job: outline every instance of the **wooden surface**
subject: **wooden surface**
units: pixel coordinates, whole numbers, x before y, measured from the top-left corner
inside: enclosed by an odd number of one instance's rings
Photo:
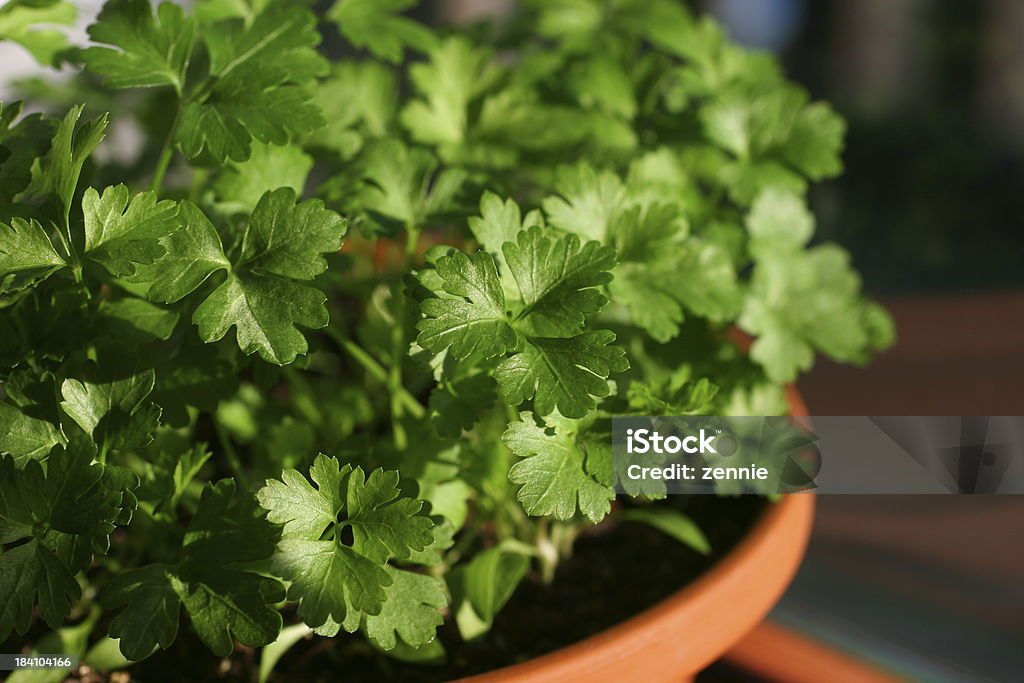
[[[796,580],[773,615],[774,623],[787,625],[797,635],[787,644],[785,631],[759,635],[761,647],[771,640],[778,656],[767,661],[778,663],[806,638],[854,658],[854,662],[871,662],[912,680],[957,681],[1019,681],[1024,660],[1024,496],[821,496],[807,557]],[[899,343],[866,368],[850,368],[822,361],[799,385],[812,415],[1024,415],[1024,292],[949,297],[904,297],[883,301],[896,320]],[[787,672],[777,666],[754,675],[723,667],[705,680],[773,680],[793,682],[805,680],[797,663]],[[841,658],[832,662],[836,676],[851,673]]]
[[[737,670],[734,676],[740,675],[740,671],[755,672],[760,679],[790,683],[888,683],[897,683],[901,680],[874,666],[796,632],[769,622],[758,627],[738,646],[728,654],[729,664]]]
[[[799,385],[812,415],[1024,415],[1024,292],[938,298],[907,297],[884,302],[896,321],[899,339],[895,347],[865,369],[822,363]],[[1008,539],[1024,539],[1024,496],[821,496],[814,540],[867,546],[882,556],[895,553],[956,570],[1024,584],[1024,542],[1007,543]]]
[[[884,300],[896,323],[898,339],[893,348],[878,357],[864,369],[842,366],[820,359],[813,371],[798,383],[813,415],[1024,415],[1024,292],[1003,293],[949,297],[903,297]]]

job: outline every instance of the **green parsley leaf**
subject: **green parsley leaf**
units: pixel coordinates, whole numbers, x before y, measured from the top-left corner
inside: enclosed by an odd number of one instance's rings
[[[338,215],[325,209],[319,200],[311,200],[295,205],[295,192],[287,187],[265,194],[256,206],[238,258],[225,281],[196,309],[193,319],[198,326],[200,335],[207,343],[223,338],[231,327],[235,327],[239,346],[247,355],[257,351],[264,360],[280,365],[288,364],[308,349],[305,337],[296,328],[297,324],[316,330],[327,325],[328,315],[324,303],[326,298],[320,291],[296,281],[311,279],[325,270],[327,265],[321,254],[334,252],[340,249],[345,223]]]
[[[410,148],[396,138],[388,137],[374,141],[365,148],[357,163],[358,178],[354,186],[347,189],[343,202],[349,211],[363,215],[370,225],[363,229],[369,234],[394,234],[408,227],[423,227],[431,219],[449,210],[465,178],[465,173],[455,168],[437,172],[439,164],[431,153],[421,148]]]
[[[558,195],[544,200],[543,207],[552,225],[586,238],[601,241],[606,241],[611,226],[627,197],[626,189],[617,175],[609,171],[599,172],[586,164],[570,167],[563,167],[558,170],[555,185]]]
[[[495,193],[487,191],[482,195],[480,202],[480,216],[471,217],[468,222],[470,229],[477,240],[505,269],[502,248],[506,242],[515,242],[519,233],[533,226],[544,226],[544,216],[538,211],[531,211],[523,218],[518,204],[512,199],[503,200]]]
[[[98,347],[116,347],[131,349],[140,345],[169,339],[179,319],[177,311],[154,305],[140,298],[128,297],[121,299],[102,302],[97,312],[98,316],[95,321],[96,343]]]
[[[0,101],[0,218],[5,215],[4,205],[10,202],[27,187],[32,177],[32,166],[36,159],[42,157],[49,148],[54,134],[56,125],[54,121],[39,114],[31,114],[22,118],[23,103],[18,101],[5,107]]]
[[[57,205],[50,215],[55,224],[65,229],[65,237],[70,243],[69,218],[73,206],[75,193],[84,163],[103,139],[108,122],[107,114],[85,122],[80,121],[84,106],[76,106],[71,108],[58,125],[48,153],[33,167],[32,180],[18,201],[34,205],[41,205],[52,201]]]
[[[676,280],[681,274],[670,259],[664,259],[652,264],[622,263],[616,270],[616,277],[609,289],[612,299],[628,307],[634,324],[646,330],[655,341],[667,342],[677,335],[684,316],[683,307],[677,297]]]
[[[239,347],[247,354],[257,352],[265,361],[279,365],[290,364],[297,356],[307,353],[308,345],[303,334],[295,328],[299,325],[313,329],[323,328],[328,322],[324,296],[317,290],[288,280],[249,274],[232,275],[205,300],[195,312],[194,319],[199,328],[199,334],[207,342],[217,341],[225,336],[231,327],[235,327]]]
[[[744,162],[778,159],[812,180],[818,180],[835,175],[841,168],[840,156],[846,124],[828,105],[820,103],[809,104],[806,92],[794,86],[779,86],[763,92],[753,92],[745,88],[732,89],[717,97],[699,111],[707,138]]]
[[[93,187],[86,190],[82,199],[85,233],[85,251],[90,258],[102,265],[115,276],[133,275],[137,264],[149,264],[159,258],[165,251],[158,241],[177,227],[178,205],[171,200],[157,201],[155,193],[147,192],[131,197],[126,185],[119,185],[105,189],[101,196]]]
[[[812,180],[818,180],[833,177],[839,174],[842,169],[841,155],[846,128],[845,122],[827,103],[815,102],[801,108],[795,116],[785,142],[781,150],[781,157]]]
[[[742,296],[730,253],[713,242],[691,236],[680,205],[664,199],[666,191],[651,194],[647,189],[651,182],[645,181],[636,188],[624,185],[615,174],[607,171],[599,173],[587,165],[560,169],[556,183],[560,195],[547,198],[543,203],[554,225],[578,234],[597,238],[615,247],[619,262],[608,290],[614,300],[628,307],[634,324],[646,330],[656,341],[666,342],[677,335],[686,310],[718,322],[736,317],[742,304]]]
[[[662,532],[690,548],[703,555],[708,555],[711,551],[711,546],[706,536],[692,519],[676,510],[669,508],[661,508],[650,507],[646,508],[636,508],[624,511],[620,518],[626,521],[638,522],[646,524]]]
[[[284,537],[319,540],[324,531],[335,521],[344,504],[341,489],[343,477],[338,459],[318,455],[309,471],[309,475],[317,488],[311,487],[304,476],[295,470],[283,470],[280,481],[270,479],[258,494],[260,505],[269,511],[268,519],[272,522],[284,525]]]
[[[37,597],[41,616],[48,626],[56,629],[70,610],[71,601],[80,597],[80,589],[73,575],[91,565],[93,547],[104,551],[108,544],[107,536],[119,523],[125,523],[136,501],[129,490],[138,484],[137,477],[122,468],[93,463],[94,449],[88,443],[76,442],[66,448],[58,446],[53,449],[45,465],[38,460],[29,460],[23,469],[16,469],[14,460],[6,456],[0,459],[0,544],[29,540],[0,552],[0,637],[6,638],[14,628],[20,634],[27,631]]]
[[[308,145],[329,149],[344,159],[352,158],[363,146],[367,140],[385,136],[393,127],[398,105],[398,85],[395,70],[383,64],[372,61],[346,61],[335,65],[330,76],[317,86],[314,97],[327,122],[325,128],[308,141]]]
[[[518,234],[517,241],[503,244],[503,254],[522,298],[513,317],[499,282],[493,256],[481,251],[471,257],[459,252],[436,259],[436,272],[444,288],[420,303],[426,317],[418,323],[417,343],[436,353],[448,349],[455,358],[463,359],[472,355],[487,358],[509,354],[493,372],[507,401],[515,406],[533,397],[535,411],[544,416],[557,409],[565,415],[581,418],[594,404],[594,398],[609,395],[606,379],[611,372],[621,372],[629,367],[621,349],[609,345],[616,337],[609,331],[581,332],[586,315],[598,311],[607,301],[595,288],[611,279],[606,271],[614,265],[614,250],[591,241],[581,246],[577,237],[571,234],[554,239],[545,235],[542,228],[535,226]]]
[[[305,339],[295,325],[318,329],[328,323],[324,294],[295,280],[311,280],[328,267],[321,254],[339,250],[344,232],[344,221],[316,200],[296,204],[295,192],[287,187],[263,195],[254,210],[239,253],[233,263],[225,256],[219,235],[202,212],[189,202],[182,202],[180,209],[181,227],[162,240],[166,255],[138,273],[134,280],[149,283],[148,296],[154,300],[168,302],[176,301],[192,292],[217,270],[228,270],[228,277],[197,308],[193,317],[203,341],[212,342],[222,338],[235,326],[239,345],[245,353],[257,352],[268,362],[285,365],[308,349]]]
[[[146,295],[152,300],[164,303],[173,303],[185,297],[197,288],[217,270],[231,268],[231,263],[225,255],[219,234],[202,211],[191,202],[183,201],[179,206],[179,227],[159,241],[165,255],[150,265],[138,267],[132,281],[148,283]]]
[[[381,462],[386,467],[402,467],[403,483],[415,481],[416,497],[425,503],[424,510],[435,523],[432,543],[423,551],[414,551],[403,563],[433,566],[442,561],[438,553],[450,547],[452,534],[465,523],[468,513],[468,502],[472,494],[470,486],[462,477],[465,468],[474,456],[466,445],[441,438],[424,422],[410,422],[409,447],[403,450],[396,448],[390,443],[380,444],[374,449],[373,460]]]
[[[216,655],[225,656],[233,650],[236,639],[246,645],[257,647],[273,642],[280,630],[282,619],[273,605],[284,598],[284,591],[278,581],[241,568],[241,564],[270,558],[278,538],[266,520],[266,514],[247,493],[237,494],[234,480],[222,480],[205,488],[197,510],[185,532],[178,575],[185,585],[175,588],[199,636]]]
[[[651,242],[644,258],[626,259],[615,269],[615,278],[608,288],[613,299],[629,307],[634,323],[648,331],[654,340],[664,343],[677,335],[686,310],[714,321],[726,321],[737,315],[742,305],[742,294],[731,258],[723,248],[709,241],[691,237],[680,243],[672,240]]]
[[[213,579],[191,581],[186,584],[175,582],[175,589],[189,615],[198,636],[214,654],[225,657],[232,653],[236,641],[252,647],[261,647],[274,641],[281,629],[282,618],[273,605],[284,597],[284,592],[277,581],[250,572],[226,572],[223,576]]]
[[[404,47],[410,47],[422,52],[430,50],[436,42],[436,38],[427,27],[413,20],[396,15],[418,4],[418,0],[337,0],[327,14],[327,18],[335,23],[348,41],[357,48],[365,47],[378,57],[396,63],[401,61]]]
[[[595,107],[628,120],[633,118],[637,109],[636,95],[628,73],[618,61],[607,55],[599,55],[582,63],[571,75],[569,84],[580,103],[587,108]]]
[[[518,295],[518,288],[506,262],[502,247],[505,242],[515,242],[519,232],[533,226],[544,226],[544,218],[540,211],[532,211],[522,218],[520,207],[513,199],[503,201],[498,195],[486,190],[480,201],[480,216],[470,217],[468,222],[471,231],[481,246],[493,256],[498,268],[503,290],[507,299],[515,299]]]
[[[491,84],[497,72],[488,50],[476,47],[464,38],[452,36],[430,51],[430,62],[414,64],[410,70],[410,77],[425,100],[412,101],[400,114],[400,119],[415,141],[430,145],[436,145],[450,151],[465,140],[469,125],[469,103]]]
[[[356,630],[360,613],[379,614],[386,598],[385,588],[393,580],[385,568],[333,540],[323,541],[293,539],[281,541],[274,569],[290,582],[288,598],[299,602],[298,613],[302,620],[325,635],[335,635],[343,625],[350,632]]]
[[[19,467],[23,467],[28,459],[40,459],[50,452],[54,446],[65,443],[66,439],[58,427],[49,421],[27,414],[17,407],[0,400],[0,453],[13,456],[15,464]]]
[[[856,362],[866,357],[869,352],[891,341],[891,324],[886,316],[860,296],[860,279],[850,267],[848,254],[835,245],[826,244],[804,249],[814,230],[813,219],[798,196],[779,190],[763,192],[755,201],[747,218],[751,251],[756,263],[749,293],[738,325],[757,338],[751,348],[751,358],[763,366],[771,380],[788,383],[812,366],[816,349],[839,361]]]
[[[469,486],[458,478],[453,477],[438,484],[427,482],[425,487],[422,478],[418,481],[421,491],[418,495],[425,501],[431,502],[431,511],[439,513],[431,516],[435,523],[432,542],[421,551],[413,551],[406,562],[427,567],[433,567],[442,563],[444,559],[444,553],[454,545],[455,525],[452,520],[458,518],[456,522],[460,525],[465,521],[466,503],[470,495]]]
[[[160,408],[148,400],[155,383],[155,370],[140,370],[118,361],[112,356],[99,365],[90,362],[73,378],[65,379],[61,387],[61,409],[98,444],[106,448],[123,449],[141,447],[148,443],[159,423]]]
[[[754,202],[747,217],[746,224],[750,237],[748,249],[755,260],[766,260],[776,256],[785,257],[802,249],[811,238],[814,232],[814,220],[800,196],[783,190],[773,188],[760,194]]]
[[[250,496],[237,494],[233,480],[222,480],[204,488],[197,510],[185,530],[178,563],[148,565],[119,574],[104,587],[99,599],[106,609],[124,609],[111,621],[110,636],[120,639],[120,650],[131,661],[145,658],[158,648],[169,647],[177,633],[180,610],[183,606],[200,638],[217,656],[227,656],[234,648],[235,640],[254,648],[274,642],[283,622],[274,605],[285,597],[283,588],[277,581],[246,569],[243,563],[266,559],[273,552],[276,536],[264,513]]]
[[[436,351],[448,348],[457,359],[479,354],[484,358],[498,356],[515,348],[516,342],[515,332],[509,321],[504,297],[495,267],[494,259],[485,251],[469,256],[461,252],[455,252],[450,256],[442,257],[436,263],[437,273],[443,280],[445,293],[451,296],[427,299],[421,303],[421,309],[427,318],[418,325],[419,333],[417,341],[421,346]]]
[[[64,258],[57,251],[43,227],[36,220],[26,221],[20,218],[13,218],[9,225],[0,222],[0,290],[7,289],[15,282],[14,275],[40,281],[66,265]]]
[[[509,479],[520,486],[518,497],[527,512],[532,515],[552,515],[561,520],[571,519],[578,510],[596,524],[610,511],[610,502],[614,497],[614,491],[595,477],[595,471],[608,463],[597,464],[594,457],[608,459],[599,444],[587,442],[579,421],[552,415],[545,419],[547,424],[538,425],[531,412],[523,412],[520,421],[510,423],[501,440],[521,459],[510,469]]]
[[[4,591],[0,601],[0,632],[5,638],[15,629],[21,634],[28,630],[34,605],[38,600],[41,618],[51,628],[57,628],[70,611],[71,602],[82,595],[73,575],[52,550],[37,539],[4,551],[0,558],[0,587]]]
[[[630,411],[637,415],[710,415],[714,409],[713,401],[720,388],[705,377],[694,379],[692,369],[688,366],[683,366],[665,376],[652,379],[646,382],[637,381],[630,384],[627,394]]]
[[[714,102],[701,110],[702,121],[707,138],[740,159],[746,159],[751,156],[752,136],[751,129],[754,125],[750,118],[755,115],[755,110],[744,96],[737,95],[731,98]]]
[[[183,91],[187,69],[195,37],[195,22],[190,18],[186,19],[182,8],[172,2],[162,2],[157,6],[155,18],[149,0],[108,0],[94,23],[87,29],[93,42],[113,47],[90,47],[82,52],[82,57],[88,70],[104,75],[104,84],[112,88],[152,87],[170,85],[179,93]]]
[[[179,457],[171,474],[172,489],[167,502],[172,509],[185,493],[189,485],[212,455],[205,444],[201,443],[191,448]]]
[[[347,497],[345,503],[346,524],[351,527],[354,540],[353,547],[363,555],[380,564],[391,558],[401,559],[407,558],[413,550],[421,550],[433,540],[430,531],[433,524],[429,518],[417,514],[423,504],[418,500],[402,497],[398,488],[399,473],[395,471],[374,470],[367,478],[358,466],[349,474],[347,482]]]
[[[285,470],[280,481],[270,480],[258,493],[259,504],[268,510],[268,520],[285,526],[274,560],[275,571],[291,583],[287,597],[299,603],[299,614],[310,627],[336,633],[342,626],[351,632],[358,627],[360,614],[380,615],[387,597],[386,588],[396,580],[386,567],[387,560],[408,558],[412,552],[422,550],[432,542],[431,520],[419,514],[421,502],[399,496],[397,471],[374,470],[367,479],[361,468],[341,467],[336,459],[319,454],[310,470],[316,489],[294,470]],[[344,542],[345,529],[351,529],[351,545]]]
[[[598,312],[607,304],[607,298],[597,289],[612,280],[611,269],[615,264],[616,256],[613,248],[591,241],[581,244],[575,234],[555,239],[545,234],[542,228],[535,226],[519,233],[516,241],[506,243],[502,248],[505,259],[520,291],[523,306],[516,317],[529,323],[530,329],[543,336],[566,336],[582,328],[588,315]]]
[[[461,570],[461,581],[466,598],[477,616],[486,624],[491,624],[494,618],[511,597],[529,568],[529,557],[499,544],[476,554]]]
[[[84,219],[84,236],[82,240],[72,239],[72,244],[80,244],[88,258],[102,265],[115,276],[131,275],[138,265],[151,263],[165,252],[158,240],[176,227],[178,208],[173,201],[157,201],[154,193],[144,193],[131,197],[124,184],[105,189],[102,195],[92,188],[86,190],[82,199]],[[69,264],[61,252],[66,252],[67,238],[62,239],[60,251],[54,244],[49,234],[39,222],[14,218],[9,226],[0,223],[0,285],[5,289],[24,286],[27,281],[37,284],[56,271]]]
[[[107,610],[125,609],[113,618],[109,627],[110,637],[118,640],[120,650],[127,659],[134,661],[144,659],[158,648],[165,649],[173,643],[178,631],[180,600],[172,585],[172,569],[169,565],[153,564],[117,574],[104,588],[100,596],[101,603]]]
[[[431,410],[431,421],[440,436],[453,438],[459,437],[464,430],[470,430],[484,412],[493,406],[497,397],[495,380],[486,373],[482,373],[451,381],[447,381],[432,392],[429,399],[429,406]]]
[[[283,145],[324,125],[324,120],[305,87],[317,76],[326,72],[326,64],[314,49],[320,40],[315,17],[307,8],[272,3],[247,26],[240,21],[229,20],[205,26],[202,34],[210,55],[211,83],[199,93],[186,99],[177,130],[177,141],[186,155],[193,159],[205,154],[217,163],[229,159],[242,162],[250,156],[252,139],[275,145]]]
[[[0,8],[0,40],[9,40],[19,44],[29,51],[40,64],[51,66],[58,66],[59,56],[69,45],[66,32],[52,27],[60,26],[69,27],[75,23],[77,13],[74,3],[55,0],[11,0]]]
[[[443,623],[443,617],[440,610],[446,607],[448,602],[443,583],[433,576],[402,570],[387,565],[386,570],[391,578],[391,583],[385,588],[386,598],[379,614],[366,616],[365,630],[368,637],[384,650],[393,650],[400,640],[413,647],[420,647],[434,640],[437,627]]]
[[[214,185],[214,191],[218,201],[218,208],[227,212],[251,213],[264,193],[283,187],[291,188],[298,196],[303,193],[309,173],[313,166],[313,159],[297,146],[279,146],[253,143],[251,156],[244,162],[229,162],[227,166],[219,175]]]
[[[548,415],[556,410],[568,417],[581,417],[596,404],[594,399],[608,396],[611,392],[606,379],[610,374],[625,371],[629,366],[622,349],[611,345],[616,335],[608,330],[596,330],[582,333],[572,338],[532,338],[524,346],[521,352],[505,360],[495,369],[494,374],[507,401],[515,406],[533,397],[534,409],[538,415]]]

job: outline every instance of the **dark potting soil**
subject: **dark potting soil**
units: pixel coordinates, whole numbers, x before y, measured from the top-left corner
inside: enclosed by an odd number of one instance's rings
[[[463,643],[451,621],[439,630],[439,636],[449,656],[446,665],[408,665],[377,653],[360,638],[343,636],[335,641],[316,639],[296,645],[277,666],[273,680],[278,683],[345,680],[354,683],[389,681],[424,683],[450,680],[521,662],[555,650],[611,627],[651,606],[695,579],[728,553],[748,531],[765,508],[766,500],[752,496],[733,497],[693,496],[669,501],[687,512],[705,532],[714,551],[704,557],[648,526],[634,523],[604,525],[577,540],[572,557],[560,564],[553,585],[547,586],[527,578],[497,617],[490,633],[474,643]]]

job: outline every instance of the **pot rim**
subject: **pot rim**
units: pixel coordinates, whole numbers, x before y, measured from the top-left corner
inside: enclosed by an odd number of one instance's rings
[[[781,596],[800,564],[811,530],[815,501],[814,493],[786,494],[781,501],[771,504],[747,534],[724,558],[694,580],[651,607],[610,628],[575,643],[530,660],[462,679],[459,683],[535,683],[574,680],[601,681],[642,681],[675,680],[695,674],[717,659],[757,625]],[[806,408],[796,389],[787,386],[787,399],[793,416],[806,416]]]

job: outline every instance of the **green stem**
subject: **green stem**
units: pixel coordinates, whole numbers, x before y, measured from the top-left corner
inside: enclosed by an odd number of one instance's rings
[[[175,117],[169,130],[160,153],[154,172],[150,190],[158,194],[162,188],[166,173],[174,154],[174,143],[181,116],[182,107],[179,99]]]
[[[506,416],[506,420],[509,424],[520,421],[519,413],[517,407],[512,405],[506,401],[503,400],[504,408]]]
[[[313,387],[304,374],[287,365],[283,370],[284,376],[291,386],[293,403],[297,411],[308,421],[315,426],[319,427],[323,424],[324,418],[318,406]]]
[[[538,552],[538,558],[542,581],[545,585],[549,585],[553,582],[559,561],[558,551],[556,545],[551,536],[551,518],[545,517],[540,519],[537,528],[537,533],[534,543]]]
[[[71,229],[70,220],[71,204],[63,204],[62,225],[54,226],[57,228],[56,232],[67,257],[66,262],[70,267],[74,275],[76,283],[82,284],[82,261],[75,247],[74,240]]]
[[[99,449],[96,458],[97,462],[101,464],[106,464],[108,452],[109,452],[108,442],[104,440]]]
[[[76,282],[81,282],[81,267],[78,261],[77,255],[72,245],[70,230],[69,216],[65,218],[62,230],[60,225],[56,231],[59,238],[61,246],[66,254],[68,263],[74,273]]]
[[[403,386],[403,368],[406,342],[404,326],[405,318],[405,294],[399,290],[395,310],[395,318],[392,330],[392,361],[388,380],[388,384],[391,401],[392,426],[396,447],[403,451],[407,445],[407,436],[400,422],[403,412],[403,403],[399,397]],[[407,229],[407,238],[401,272],[403,276],[410,268],[418,243],[420,232],[418,228],[410,225]]]
[[[454,566],[477,540],[480,536],[483,529],[483,525],[479,520],[474,519],[466,530],[460,535],[458,539],[445,555],[442,565],[447,568]]]
[[[229,466],[236,477],[243,490],[250,490],[251,483],[231,440],[229,435],[221,424],[215,421],[215,430],[219,441]]]
[[[329,326],[324,332],[334,341],[375,379],[386,384],[389,380],[389,371],[373,357],[370,353],[354,342],[346,337],[339,330]],[[426,415],[426,408],[410,393],[403,386],[399,391],[399,398],[405,410],[415,418],[420,419]]]
[[[563,560],[571,557],[573,552],[574,546],[582,528],[574,524],[557,522],[553,530],[552,536],[559,558]]]

